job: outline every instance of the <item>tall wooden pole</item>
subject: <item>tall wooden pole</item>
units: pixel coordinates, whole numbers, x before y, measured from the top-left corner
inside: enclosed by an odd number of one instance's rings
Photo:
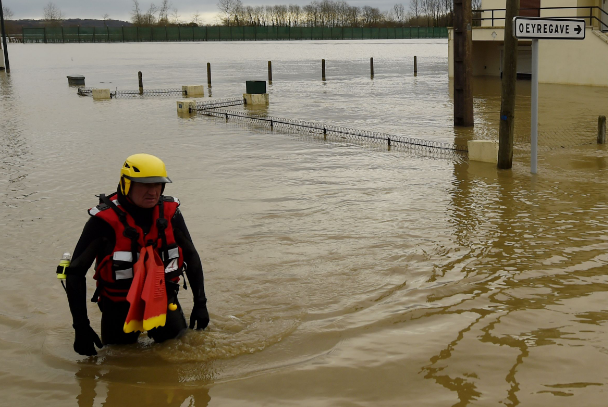
[[[502,84],[501,105],[499,135],[499,145],[498,162],[497,167],[500,169],[511,169],[513,156],[514,124],[514,118],[516,91],[517,71],[517,54],[518,40],[514,37],[512,21],[519,13],[520,0],[507,0],[506,7],[506,11],[504,47],[504,59],[502,75]]]
[[[2,1],[0,0],[0,26],[2,37],[3,48],[5,67],[7,73],[10,73],[10,66],[7,47],[6,34],[4,20]]]
[[[474,125],[473,108],[472,75],[472,11],[471,0],[454,0],[454,122],[455,126],[459,126],[470,127]]]

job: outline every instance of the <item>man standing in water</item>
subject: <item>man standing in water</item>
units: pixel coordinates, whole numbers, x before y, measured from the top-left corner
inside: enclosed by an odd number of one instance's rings
[[[162,195],[166,183],[172,183],[167,174],[165,164],[157,157],[146,154],[136,154],[127,158],[123,165],[117,192],[109,196],[100,195],[100,205],[89,210],[89,219],[76,246],[71,264],[66,270],[66,289],[75,332],[74,350],[79,354],[89,356],[98,354],[95,348],[110,344],[130,344],[136,342],[142,330],[148,330],[148,336],[158,343],[184,334],[188,326],[177,298],[180,277],[185,271],[193,293],[194,305],[190,318],[190,328],[204,329],[209,323],[201,261],[191,239],[176,198]],[[86,299],[86,274],[95,259],[96,263],[94,277],[97,281],[97,288],[91,301],[97,302],[102,313],[101,328],[101,340],[91,326],[87,316]],[[145,280],[147,274],[154,268],[164,274],[164,278]]]

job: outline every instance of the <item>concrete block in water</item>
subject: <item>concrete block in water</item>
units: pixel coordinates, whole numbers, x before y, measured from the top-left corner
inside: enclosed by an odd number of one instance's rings
[[[269,103],[269,96],[266,92],[265,94],[243,94],[243,97],[245,105],[268,105]]]
[[[190,114],[196,112],[196,103],[195,101],[187,100],[180,100],[182,101],[177,101],[177,111],[179,115]]]
[[[184,96],[191,97],[200,97],[204,96],[204,86],[202,85],[184,85],[186,86],[182,86],[182,91],[184,95]]]
[[[111,89],[93,89],[92,92],[93,99],[98,100],[100,100],[111,99],[110,90]]]
[[[472,140],[468,142],[468,155],[470,161],[477,161],[491,163],[498,163],[498,156],[499,144],[497,141],[481,140]]]

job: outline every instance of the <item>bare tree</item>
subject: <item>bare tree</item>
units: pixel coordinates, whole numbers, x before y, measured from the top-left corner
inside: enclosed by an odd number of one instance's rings
[[[50,2],[44,7],[43,12],[44,20],[49,23],[54,24],[59,24],[63,19],[63,15],[61,11],[53,2]]]
[[[14,15],[13,11],[6,6],[2,6],[3,14],[5,20],[10,20],[12,19]]]
[[[417,25],[419,24],[418,20],[420,15],[422,11],[422,0],[411,0],[410,3],[410,10],[413,15],[415,19],[415,24]]]
[[[241,0],[219,0],[217,5],[221,12],[223,16],[220,16],[222,22],[227,25],[231,25],[231,21],[235,21],[239,19],[235,18],[241,13],[243,13],[244,8]]]
[[[167,25],[169,22],[169,11],[171,7],[171,4],[169,0],[162,0],[162,2],[159,8],[158,15],[158,24],[161,25]]]
[[[201,19],[199,11],[197,10],[193,16],[191,22],[191,24],[195,24],[196,26],[200,26],[201,22]]]
[[[406,15],[405,11],[405,7],[401,4],[395,4],[392,10],[392,13],[394,18],[396,22],[402,25],[404,23]]]
[[[133,2],[133,7],[131,13],[131,21],[134,25],[139,26],[143,25],[142,24],[143,18],[138,0],[132,0]]]
[[[174,24],[178,25],[181,24],[181,16],[179,15],[177,7],[173,7],[171,15],[171,23]]]
[[[157,19],[156,18],[156,14],[158,10],[156,6],[152,3],[151,3],[149,8],[147,12],[144,14],[143,19],[143,24],[147,26],[151,26],[156,24]]]

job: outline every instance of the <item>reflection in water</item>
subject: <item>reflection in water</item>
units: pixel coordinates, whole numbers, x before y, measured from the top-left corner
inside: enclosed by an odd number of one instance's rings
[[[77,397],[78,407],[91,407],[95,405],[118,406],[124,405],[132,406],[177,407],[181,406],[206,407],[210,403],[209,389],[204,386],[185,386],[180,383],[180,378],[175,366],[168,365],[163,369],[155,369],[156,378],[149,373],[144,374],[142,370],[146,368],[133,368],[131,364],[126,364],[122,367],[116,366],[105,366],[104,362],[98,363],[90,361],[79,362],[79,370],[76,374],[76,378],[80,387],[80,393]]]

